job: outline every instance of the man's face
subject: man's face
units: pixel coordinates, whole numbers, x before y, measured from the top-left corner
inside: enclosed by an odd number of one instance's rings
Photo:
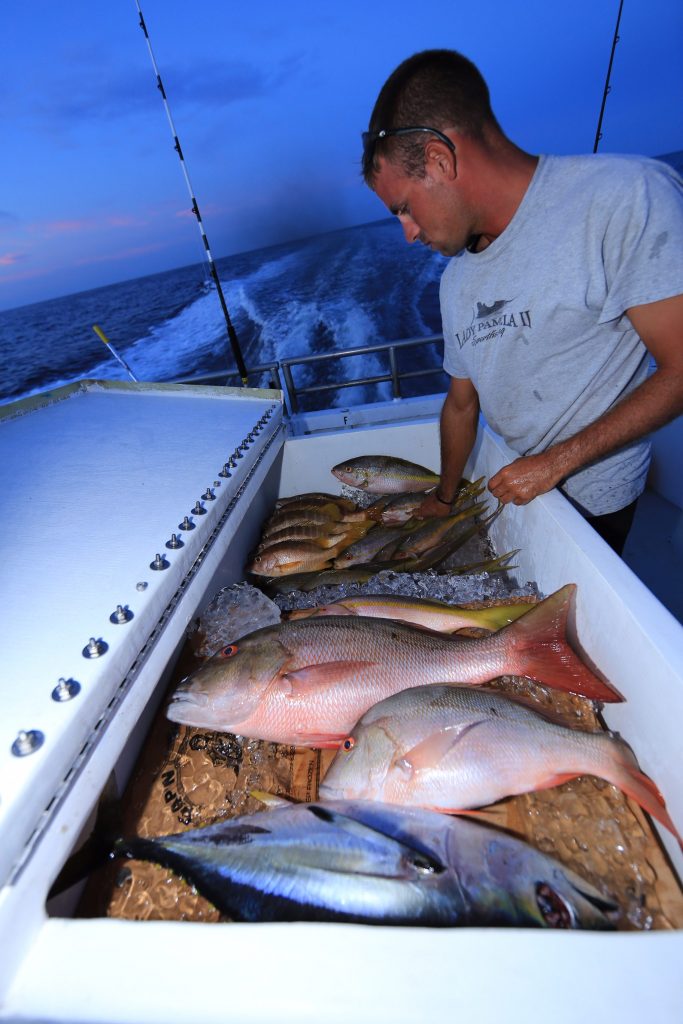
[[[457,194],[455,182],[444,178],[439,169],[426,164],[424,178],[408,177],[400,167],[381,158],[379,168],[372,183],[374,191],[392,213],[397,216],[403,229],[406,240],[411,243],[417,240],[446,256],[453,256],[465,248],[472,233],[466,211]]]

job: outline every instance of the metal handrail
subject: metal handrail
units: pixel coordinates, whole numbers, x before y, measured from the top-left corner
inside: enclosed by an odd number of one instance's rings
[[[241,383],[241,378],[238,371],[221,370],[198,374],[194,374],[188,377],[174,379],[173,383],[198,385],[205,384],[218,383],[224,386],[230,386],[230,382],[235,382],[238,387]],[[247,368],[248,378],[269,373],[271,381],[271,388],[278,390],[283,390],[279,371],[280,365],[277,361]]]
[[[287,407],[293,414],[300,411],[300,397],[357,386],[391,382],[394,399],[402,398],[401,381],[443,372],[442,367],[438,366],[422,369],[400,371],[398,367],[397,352],[404,349],[442,343],[444,337],[439,334],[429,336],[345,349],[320,354],[299,356],[248,368],[247,372],[249,378],[266,373],[270,374],[271,386],[284,391]],[[367,355],[374,353],[388,353],[389,369],[387,373],[324,384],[297,386],[292,375],[292,367],[299,365],[308,365]],[[237,371],[216,371],[179,379],[175,383],[198,384],[220,382],[226,386],[232,381],[241,382]]]

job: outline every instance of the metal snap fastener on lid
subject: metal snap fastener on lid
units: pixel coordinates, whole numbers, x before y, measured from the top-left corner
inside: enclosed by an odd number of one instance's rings
[[[82,653],[85,658],[92,659],[98,658],[108,650],[108,644],[101,639],[97,639],[92,636],[89,640],[87,645],[83,648]]]
[[[75,679],[65,679],[61,676],[51,694],[53,700],[57,702],[64,702],[69,700],[76,696],[81,691],[81,685]]]
[[[126,606],[118,605],[113,613],[110,615],[109,620],[114,624],[124,624],[131,621],[134,616],[133,612]]]
[[[23,757],[31,754],[41,747],[44,741],[44,734],[38,730],[20,730],[11,747],[11,751],[14,756]]]

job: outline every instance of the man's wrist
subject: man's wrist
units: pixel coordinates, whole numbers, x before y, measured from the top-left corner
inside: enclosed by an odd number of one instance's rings
[[[448,500],[444,499],[441,494],[438,486],[434,490],[434,495],[440,503],[450,507],[454,499]]]

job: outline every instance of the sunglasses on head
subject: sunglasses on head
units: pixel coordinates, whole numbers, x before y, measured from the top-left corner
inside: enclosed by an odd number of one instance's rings
[[[451,139],[439,130],[425,126],[408,126],[388,129],[383,129],[378,131],[372,132],[367,131],[362,133],[363,152],[366,158],[371,154],[377,141],[381,139],[389,138],[417,132],[429,133],[434,135],[441,141],[453,152],[455,152],[455,146]]]

